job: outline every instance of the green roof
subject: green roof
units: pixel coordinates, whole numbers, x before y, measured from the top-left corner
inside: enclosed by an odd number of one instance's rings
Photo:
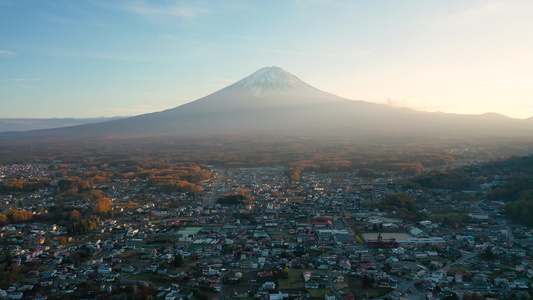
[[[194,235],[200,232],[203,228],[204,227],[187,227],[177,232],[178,235]]]

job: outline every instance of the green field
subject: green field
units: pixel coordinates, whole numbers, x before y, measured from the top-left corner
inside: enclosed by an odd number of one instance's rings
[[[187,227],[183,229],[178,231],[177,234],[180,235],[194,235],[200,232],[203,228],[204,227]]]
[[[281,289],[304,289],[305,287],[305,283],[302,274],[303,270],[299,270],[291,269],[289,270],[288,271],[288,278],[286,279],[281,279],[278,281],[280,290]]]

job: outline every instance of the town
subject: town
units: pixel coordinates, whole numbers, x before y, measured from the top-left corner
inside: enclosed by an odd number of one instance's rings
[[[0,166],[0,179],[20,187],[2,190],[0,201],[0,298],[19,299],[294,299],[526,299],[531,296],[533,277],[533,229],[523,226],[511,225],[504,212],[504,202],[485,197],[492,186],[501,185],[505,178],[488,178],[475,190],[428,189],[405,184],[406,178],[391,171],[368,174],[362,170],[342,172],[304,172],[295,180],[289,177],[284,166],[249,168],[225,168],[209,165],[201,166],[197,187],[186,190],[167,189],[135,171],[120,173],[116,167],[105,164],[90,167],[58,162],[51,163],[13,164]],[[84,184],[83,188],[73,183],[75,175]]]

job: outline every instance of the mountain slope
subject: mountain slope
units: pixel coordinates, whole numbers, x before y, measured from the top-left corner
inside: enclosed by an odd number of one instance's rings
[[[192,102],[173,109],[169,110],[170,113],[197,113],[220,112],[242,110],[276,108],[282,108],[293,106],[322,103],[329,103],[350,101],[337,96],[321,91],[307,84],[295,76],[278,67],[267,67],[259,70],[247,77],[229,86],[207,96]]]
[[[348,100],[319,90],[305,83],[295,76],[277,67],[262,68],[249,76],[223,89],[197,100],[169,110],[108,122],[47,130],[43,130],[0,136],[5,139],[44,138],[104,138],[120,136],[143,136],[150,135],[224,133],[286,133],[354,136],[374,134],[396,136],[409,135],[445,138],[462,137],[469,138],[503,136],[533,136],[533,123],[489,114],[480,116],[419,112],[409,109],[401,109],[369,102]]]

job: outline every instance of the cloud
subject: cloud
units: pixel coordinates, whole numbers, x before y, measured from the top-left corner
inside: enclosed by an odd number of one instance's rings
[[[11,79],[7,79],[7,81],[16,82],[31,82],[40,81],[40,78],[9,78]]]
[[[0,57],[4,56],[5,57],[10,57],[15,56],[18,54],[10,51],[4,50],[0,50]]]
[[[0,83],[2,82],[6,82],[6,84],[2,84],[2,86],[7,87],[12,87],[26,89],[34,89],[35,87],[29,84],[31,84],[37,82],[41,80],[40,78],[10,78],[6,79],[0,79]]]
[[[155,55],[148,53],[122,53],[118,52],[108,53],[96,52],[80,48],[52,48],[47,46],[43,46],[32,49],[40,55],[65,58],[65,57],[72,58],[78,58],[102,60],[133,62],[164,62],[173,61],[177,59],[175,55]]]
[[[482,19],[499,13],[503,11],[507,8],[507,1],[498,1],[494,2],[484,3],[483,5],[470,9],[460,12],[454,16],[457,17],[467,19]]]
[[[284,39],[245,35],[233,35],[223,34],[222,37],[240,41],[241,42],[233,42],[223,43],[185,40],[171,35],[163,35],[160,37],[171,40],[176,40],[182,42],[193,43],[202,46],[207,46],[211,48],[216,48],[223,47],[257,52],[274,53],[288,55],[313,57],[320,56],[325,57],[348,58],[357,58],[365,56],[371,53],[370,49],[355,47],[329,47],[314,43],[306,43],[296,40],[288,40]],[[273,48],[269,45],[291,45],[290,50],[282,48]],[[258,44],[267,45],[262,47]],[[313,49],[311,52],[307,49]]]
[[[432,96],[419,95],[419,96],[393,97],[388,97],[382,101],[377,100],[372,102],[380,103],[399,108],[409,108],[420,111],[446,111],[454,108],[449,105],[437,105],[434,100]]]
[[[453,26],[458,26],[458,27],[477,24],[487,21],[494,16],[500,14],[509,8],[509,1],[488,1],[483,3],[483,4],[475,7],[466,9],[452,14],[446,15],[442,17],[435,20],[438,25],[446,27]]]
[[[17,85],[17,87],[25,89],[34,89],[34,88],[33,86],[25,85]]]
[[[43,12],[39,12],[40,16],[45,20],[51,22],[60,24],[73,25],[83,25],[99,27],[105,27],[105,24],[94,21],[88,20],[89,16],[87,14],[78,12],[69,14],[69,17],[61,16],[54,14],[47,13]]]
[[[191,19],[201,15],[205,14],[210,10],[200,5],[195,5],[187,1],[171,1],[151,2],[143,0],[139,0],[134,2],[123,2],[122,5],[115,5],[113,8],[137,14],[152,21],[159,21],[163,18],[169,18]]]

